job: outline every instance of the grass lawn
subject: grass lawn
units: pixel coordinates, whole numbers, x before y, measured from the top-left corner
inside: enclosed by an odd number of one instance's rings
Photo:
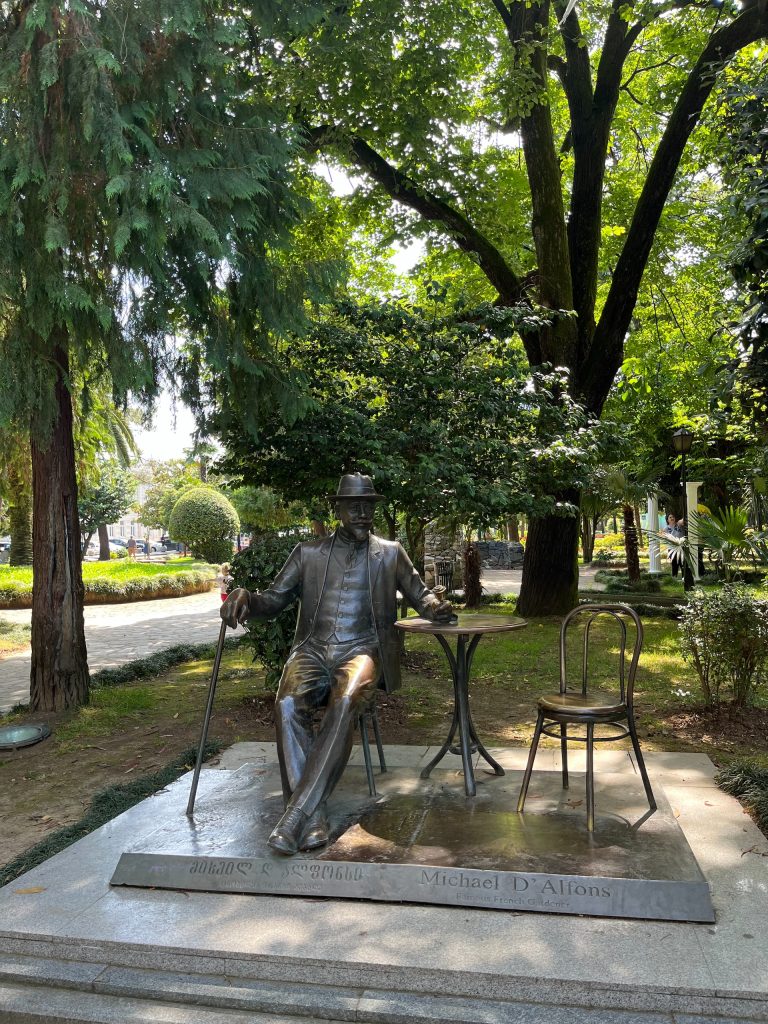
[[[149,597],[168,597],[207,589],[216,576],[216,567],[196,561],[190,557],[161,562],[121,559],[102,562],[85,562],[82,567],[86,604],[126,600],[137,600]],[[3,564],[0,568],[0,607],[29,607],[31,603],[33,574],[32,567],[11,567]]]
[[[212,663],[208,658],[181,664],[152,679],[93,690],[90,706],[57,715],[13,714],[13,721],[47,720],[54,732],[51,738],[36,746],[0,755],[0,820],[4,820],[2,861],[8,861],[46,836],[50,830],[78,821],[95,792],[159,770],[197,743]],[[676,623],[667,619],[647,619],[645,645],[637,677],[636,702],[640,739],[645,750],[703,751],[721,765],[737,754],[759,755],[766,763],[765,742],[768,708],[764,705],[736,716],[731,712],[717,716],[702,710],[695,674],[679,655]],[[528,745],[533,731],[536,697],[557,687],[559,621],[534,619],[525,630],[483,637],[473,663],[471,694],[473,714],[480,737],[489,745]],[[429,745],[443,741],[450,722],[453,701],[444,655],[434,638],[408,636],[402,689],[393,695],[380,694],[379,715],[385,742]],[[244,646],[224,652],[210,734],[225,746],[241,740],[273,740],[272,695],[264,690],[261,673]],[[615,641],[595,636],[596,672],[606,680],[611,678]],[[512,606],[503,603],[483,610],[509,613]]]
[[[0,618],[0,657],[9,654],[26,649],[30,645],[31,625],[17,624]]]

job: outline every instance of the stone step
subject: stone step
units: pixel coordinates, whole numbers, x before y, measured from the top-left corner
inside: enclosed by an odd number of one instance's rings
[[[230,1024],[337,1024],[343,1023],[308,1017],[255,1013],[248,1010],[218,1009],[198,1005],[164,1002],[149,998],[119,997],[98,993],[30,984],[0,982],[0,1023],[5,1024]]]
[[[165,970],[109,964],[103,960],[68,960],[6,953],[0,956],[0,1022],[11,1024],[40,1024],[44,1022],[160,1024],[337,1024],[351,1021],[372,1024],[412,1024],[419,1021],[446,1024],[672,1024],[756,1024],[767,1016],[749,1017],[750,1005],[728,1007],[739,1015],[722,1014],[725,1006],[709,1007],[703,1016],[695,999],[690,1000],[690,1012],[684,1012],[685,998],[672,1010],[642,1009],[648,995],[638,991],[628,1000],[628,992],[592,992],[593,1000],[604,1005],[583,1005],[588,994],[578,985],[562,986],[552,1002],[529,1002],[493,997],[494,979],[489,977],[488,998],[472,998],[391,988],[370,989],[238,976],[239,961],[220,959],[221,974],[204,974],[189,970]]]

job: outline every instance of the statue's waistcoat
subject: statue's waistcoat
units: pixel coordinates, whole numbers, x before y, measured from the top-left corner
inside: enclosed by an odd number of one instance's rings
[[[368,544],[353,544],[336,540],[332,550],[321,598],[315,615],[312,636],[320,641],[342,642],[375,637],[372,614],[368,566]]]

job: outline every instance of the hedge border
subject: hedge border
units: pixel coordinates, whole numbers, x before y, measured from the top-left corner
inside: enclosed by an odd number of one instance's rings
[[[190,570],[167,575],[146,578],[146,583],[140,587],[126,586],[114,591],[107,590],[101,591],[86,586],[84,600],[85,605],[128,603],[150,600],[188,596],[192,594],[208,592],[216,587],[216,575],[204,575],[199,571]],[[32,593],[31,589],[17,592],[0,591],[0,610],[27,609],[32,607]],[[134,581],[127,581],[128,585]]]

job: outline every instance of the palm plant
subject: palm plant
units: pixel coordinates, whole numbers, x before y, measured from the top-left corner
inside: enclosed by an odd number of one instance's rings
[[[706,513],[691,512],[689,516],[693,533],[698,537],[699,543],[713,553],[718,571],[726,582],[731,582],[735,571],[737,558],[760,553],[760,545],[763,538],[753,535],[749,528],[749,511],[745,508],[729,505],[716,512]]]

